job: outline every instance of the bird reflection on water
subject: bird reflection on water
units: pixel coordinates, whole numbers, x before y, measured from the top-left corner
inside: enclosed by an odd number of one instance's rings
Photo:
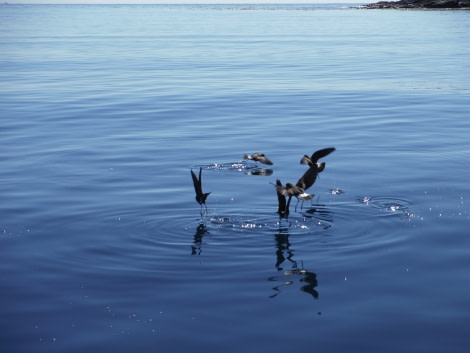
[[[191,255],[201,255],[202,249],[202,243],[203,235],[207,233],[208,233],[207,227],[206,227],[205,223],[200,223],[197,228],[194,237],[193,245],[191,245]]]
[[[300,287],[300,291],[310,294],[314,299],[318,299],[319,294],[316,288],[318,285],[317,274],[305,268],[303,261],[299,262],[293,258],[295,252],[292,248],[286,228],[279,228],[279,230],[275,235],[275,269],[283,274],[269,277],[267,281],[279,283],[271,288],[276,292],[268,297],[274,298],[281,294],[285,286],[291,286],[299,283]],[[193,238],[193,243],[191,246],[191,255],[202,255],[203,236],[210,233],[205,223],[200,223],[197,228]]]
[[[290,249],[291,244],[289,241],[289,233],[280,232],[275,235],[276,243],[276,264],[275,266],[278,271],[283,271],[284,276],[288,277],[288,279],[278,276],[273,276],[268,278],[269,281],[277,282],[281,281],[282,283],[271,288],[277,293],[275,293],[269,297],[274,298],[278,296],[282,291],[283,286],[293,285],[295,282],[294,277],[300,277],[299,282],[306,283],[300,287],[300,291],[311,294],[314,299],[318,299],[319,295],[318,291],[315,289],[318,285],[317,277],[315,273],[304,268],[303,261],[301,261],[301,266],[299,267],[298,262],[293,259],[295,251]],[[287,270],[283,270],[281,266],[286,261],[290,263],[291,268]]]
[[[244,174],[246,175],[265,176],[269,176],[273,174],[273,170],[271,169],[257,168],[255,169],[246,171]]]

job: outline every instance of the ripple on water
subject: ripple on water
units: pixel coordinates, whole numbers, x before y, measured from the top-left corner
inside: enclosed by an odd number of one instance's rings
[[[210,223],[218,229],[231,229],[241,231],[245,229],[259,229],[266,228],[268,224],[266,221],[259,220],[251,218],[247,218],[240,216],[222,216],[214,215],[209,218]]]
[[[217,163],[202,165],[195,165],[191,167],[195,169],[202,168],[206,170],[224,171],[235,172],[242,172],[246,175],[269,176],[273,174],[273,170],[269,168],[264,168],[255,163],[240,161],[242,162],[221,163]]]
[[[344,191],[338,188],[334,188],[336,189],[330,189],[330,194],[335,195],[339,195],[344,194]]]
[[[410,226],[409,221],[415,218],[412,208],[412,203],[406,199],[386,196],[355,196],[351,197],[341,189],[331,189],[328,194],[322,196],[323,204],[315,203],[300,212],[304,219],[300,220],[296,217],[294,222],[298,228],[306,228],[315,224],[323,228],[323,233],[316,232],[327,236],[324,240],[331,246],[344,251],[366,251],[372,247],[380,247],[386,244],[403,240],[403,227]],[[310,229],[311,234],[314,231]]]
[[[267,212],[254,215],[245,216],[241,215],[213,215],[208,217],[207,227],[220,231],[237,232],[264,232],[268,234],[272,234],[272,232],[277,232],[281,229],[285,229],[292,233],[316,233],[320,230],[324,230],[330,228],[333,222],[333,215],[331,210],[324,205],[312,204],[307,207],[298,205],[297,211],[292,210],[289,218],[279,218],[276,212]]]
[[[218,243],[233,246],[235,242],[240,245],[259,237],[269,237],[275,234],[284,234],[288,236],[304,235],[302,242],[321,241],[347,248],[375,246],[396,240],[396,225],[413,216],[411,202],[405,199],[379,196],[348,197],[341,189],[340,192],[332,192],[322,197],[322,203],[309,201],[291,205],[291,212],[288,219],[280,218],[276,212],[276,206],[250,212],[220,213],[210,207],[207,213],[199,214],[200,208],[196,205],[178,213],[167,212],[158,216],[147,215],[145,221],[140,217],[140,222],[134,223],[135,234],[143,240],[143,245],[158,248],[163,248],[170,253],[181,252],[181,248],[191,247],[193,253],[200,253],[201,246]]]
[[[403,216],[408,219],[414,217],[414,216],[410,209],[411,203],[410,201],[404,199],[389,197],[373,196],[360,196],[356,199],[363,204],[371,207],[381,211],[380,215],[385,216],[397,216],[395,215]]]

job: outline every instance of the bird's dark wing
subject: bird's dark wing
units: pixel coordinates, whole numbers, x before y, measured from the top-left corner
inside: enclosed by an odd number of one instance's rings
[[[331,148],[327,148],[319,150],[313,153],[311,157],[311,161],[314,163],[316,163],[319,159],[324,157],[335,151],[335,148],[333,147],[329,147]]]
[[[202,167],[200,167],[199,174],[199,187],[202,194]]]
[[[286,205],[286,198],[281,190],[285,190],[280,181],[281,180],[276,180],[276,188],[278,200],[278,214],[281,216],[285,215],[284,216],[288,215],[289,211]]]
[[[313,185],[316,180],[318,173],[316,165],[314,165],[309,168],[298,181],[296,185],[296,186],[301,188],[305,191],[306,190]]]
[[[191,169],[191,174],[194,186],[195,191],[197,196],[202,195],[202,190],[200,178],[198,181],[198,179],[194,172]],[[201,167],[199,176],[201,177]]]
[[[283,186],[279,180],[277,180],[276,185],[276,189],[278,196],[279,197],[283,196],[281,197],[289,196],[289,193],[286,187]]]
[[[284,195],[283,192],[284,188],[281,183],[280,180],[277,180],[276,183],[276,189],[279,202],[280,204],[283,201],[285,205],[286,200]]]
[[[269,165],[273,165],[273,163],[269,158],[264,155],[263,154],[264,159],[263,159],[262,163]]]

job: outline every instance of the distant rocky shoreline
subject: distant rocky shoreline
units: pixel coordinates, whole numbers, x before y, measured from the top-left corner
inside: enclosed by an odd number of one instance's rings
[[[359,8],[366,9],[470,9],[470,0],[405,0],[401,0],[399,1],[382,1],[365,5],[359,6]]]

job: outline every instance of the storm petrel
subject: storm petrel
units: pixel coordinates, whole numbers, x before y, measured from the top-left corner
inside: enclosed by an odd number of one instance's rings
[[[200,167],[199,174],[199,180],[191,168],[191,174],[196,194],[196,200],[201,206],[201,210],[203,205],[206,207],[206,213],[207,211],[206,200],[210,193],[203,193],[202,188],[202,181],[201,177],[202,171],[202,167]]]
[[[283,192],[284,188],[280,180],[278,180],[280,179],[276,180],[276,186],[275,184],[278,200],[278,209],[277,213],[279,214],[280,218],[287,218],[289,214],[289,209],[286,202],[286,197]]]
[[[319,163],[318,162],[319,159],[324,157],[335,151],[334,147],[322,149],[313,153],[312,156],[304,155],[299,163],[306,164],[310,167],[298,181],[296,185],[297,186],[305,190],[306,190],[312,186],[316,180],[319,173],[323,171],[325,167],[325,162]]]
[[[247,160],[252,160],[268,165],[273,165],[273,162],[267,157],[264,154],[256,152],[256,153],[251,154],[253,155],[244,154],[244,159]]]
[[[290,184],[292,183],[288,183],[284,187],[278,179],[276,182],[276,188],[278,195],[279,202],[279,206],[281,206],[281,196],[285,197],[289,197],[285,208],[287,211],[287,215],[289,209],[290,203],[293,196],[294,196],[299,200],[311,200],[315,195],[308,194],[300,187],[296,185]]]

